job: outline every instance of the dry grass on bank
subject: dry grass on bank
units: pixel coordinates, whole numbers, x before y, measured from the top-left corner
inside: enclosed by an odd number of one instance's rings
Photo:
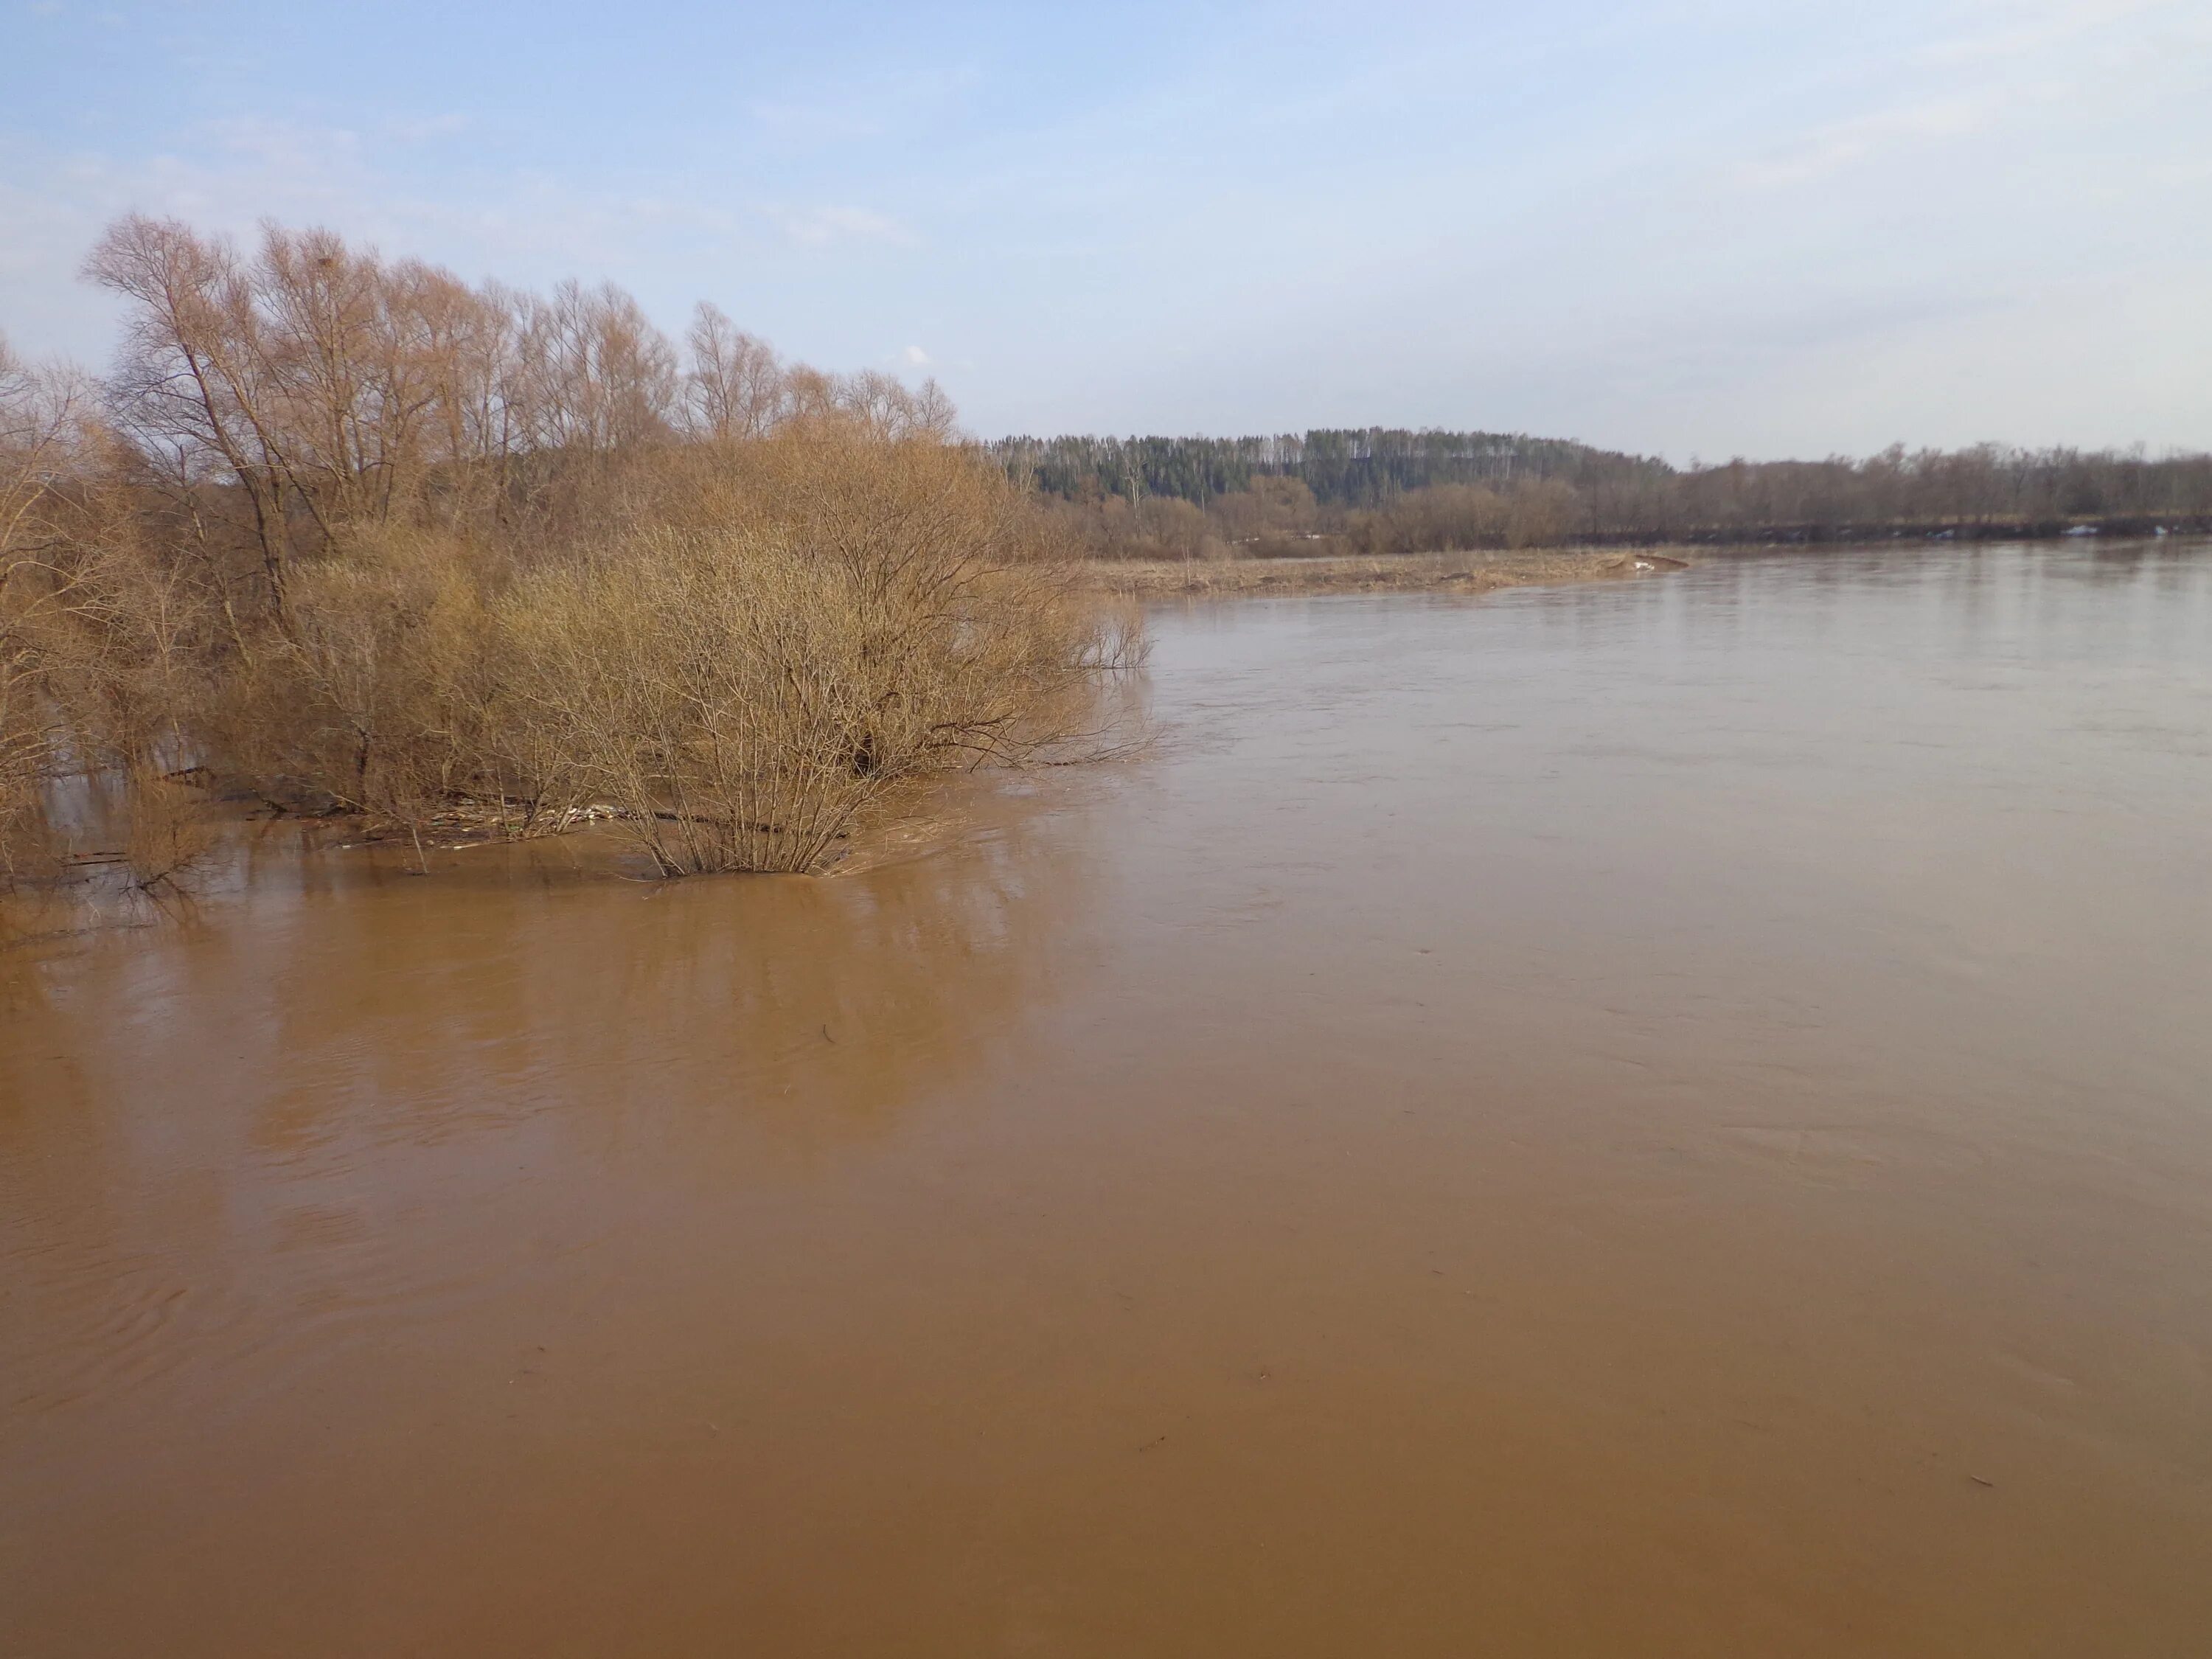
[[[1274,560],[1100,562],[1086,567],[1087,578],[1105,589],[1138,598],[1161,596],[1270,596],[1352,592],[1416,592],[1480,593],[1511,586],[1626,579],[1686,567],[1687,559],[1649,551],[1572,548]]]

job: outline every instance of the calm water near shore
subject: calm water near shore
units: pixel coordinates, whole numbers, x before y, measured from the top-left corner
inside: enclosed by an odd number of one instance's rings
[[[188,915],[0,951],[0,1654],[99,1656],[1139,1655],[2136,1656],[2199,1651],[2212,1609],[2212,549],[2171,544],[1726,556],[1668,578],[1498,593],[1234,601],[1157,613],[1150,757],[980,789],[957,842],[848,876],[638,884],[581,871],[568,844],[437,854],[433,875],[264,828]]]

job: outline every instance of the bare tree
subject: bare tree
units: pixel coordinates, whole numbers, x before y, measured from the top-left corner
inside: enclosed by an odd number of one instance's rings
[[[632,297],[611,283],[590,290],[572,280],[558,285],[549,298],[526,301],[511,402],[519,411],[522,431],[529,442],[543,449],[599,454],[659,441],[671,435],[679,395],[675,353]]]
[[[283,440],[271,429],[265,368],[251,283],[226,242],[200,237],[184,223],[133,214],[111,226],[86,263],[86,273],[99,284],[131,301],[122,350],[108,385],[112,409],[123,427],[158,463],[153,471],[187,495],[210,483],[225,487],[203,498],[223,505],[243,503],[253,546],[272,594],[280,598],[291,547],[283,496]]]
[[[44,508],[66,442],[71,413],[67,390],[21,362],[0,337],[0,885],[11,884],[30,854],[46,842],[41,791],[55,756],[57,734],[46,689],[42,631],[68,580],[49,547]]]
[[[697,307],[687,337],[692,365],[686,374],[686,411],[692,431],[718,440],[750,440],[765,436],[786,414],[787,399],[784,369],[775,352],[763,341],[742,331],[713,303],[702,301]]]

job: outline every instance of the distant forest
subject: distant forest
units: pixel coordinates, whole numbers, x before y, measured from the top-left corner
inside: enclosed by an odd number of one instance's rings
[[[1054,505],[1093,553],[1111,556],[1217,556],[1288,551],[1320,539],[1359,553],[1545,544],[1565,541],[1827,541],[1904,535],[1973,538],[2052,535],[2084,528],[2136,533],[2212,528],[2212,454],[1978,447],[1953,451],[1891,449],[1872,458],[1675,466],[1664,460],[1518,434],[1375,428],[1249,437],[1006,438],[986,447],[1010,478]]]
[[[1401,492],[1442,484],[1492,483],[1522,478],[1559,477],[1577,481],[1643,467],[1668,471],[1663,463],[1598,450],[1573,441],[1486,433],[1375,428],[1313,430],[1306,434],[1236,438],[1009,438],[990,447],[1010,475],[1044,493],[1076,500],[1108,495],[1174,496],[1202,506],[1218,495],[1249,489],[1255,477],[1293,477],[1304,483],[1322,505],[1370,507]]]

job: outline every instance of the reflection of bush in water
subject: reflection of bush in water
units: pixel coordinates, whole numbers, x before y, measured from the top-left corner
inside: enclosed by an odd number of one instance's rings
[[[593,881],[547,890],[530,880],[446,884],[395,880],[389,891],[317,902],[263,934],[278,948],[251,952],[252,983],[227,987],[229,996],[270,999],[295,1057],[288,1068],[313,1081],[276,1109],[266,1132],[283,1139],[351,1097],[377,1115],[378,1134],[397,1131],[465,1132],[557,1109],[563,1129],[625,1141],[675,1121],[696,1133],[702,1109],[724,1115],[731,1130],[805,1145],[887,1127],[900,1106],[964,1078],[1005,1041],[1046,980],[1044,951],[1069,931],[1087,893],[1071,818],[1025,819],[1018,804],[990,803],[1000,831],[939,854],[830,882],[775,878],[647,888]]]

